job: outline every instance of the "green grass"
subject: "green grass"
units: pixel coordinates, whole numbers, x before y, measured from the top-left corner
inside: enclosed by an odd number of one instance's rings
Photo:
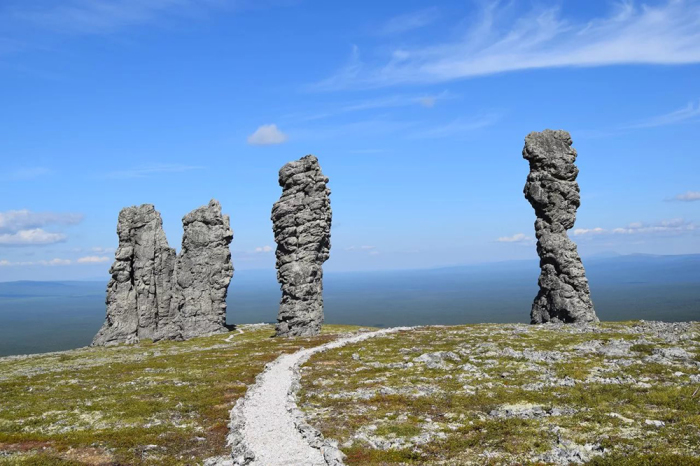
[[[225,437],[228,432],[229,411],[266,364],[284,353],[320,344],[335,338],[338,333],[357,330],[348,326],[325,326],[323,334],[314,338],[282,339],[270,338],[274,332],[272,326],[245,329],[243,335],[236,332],[180,342],[143,342],[139,345],[86,349],[36,356],[23,359],[0,359],[0,453],[0,464],[43,465],[102,464],[159,464],[166,465],[195,464],[209,457],[227,454]]]
[[[695,353],[698,344],[692,338],[671,344],[649,333],[641,341],[637,322],[602,323],[595,331],[581,333],[572,327],[561,328],[506,325],[470,325],[454,327],[428,327],[375,339],[316,355],[306,364],[299,401],[311,422],[328,437],[337,440],[348,457],[347,464],[542,464],[537,458],[564,443],[600,445],[606,449],[603,457],[592,456],[592,464],[695,464],[700,451],[700,394],[693,395],[699,384],[689,383],[689,375],[700,373],[693,361],[675,361],[670,365],[642,361],[658,347],[679,346]],[[594,352],[577,351],[573,347],[594,340],[604,343],[619,339],[632,343],[629,356],[608,357]],[[433,370],[412,360],[423,353],[449,350],[460,355],[462,362]],[[559,415],[530,418],[521,417],[497,418],[490,413],[507,405],[518,407],[538,406],[547,412],[557,407]],[[502,355],[503,349],[559,352],[567,359],[554,362],[529,361],[526,357]],[[382,449],[364,440],[369,424],[377,427],[369,433],[377,446],[388,439],[400,446],[395,449]],[[535,389],[529,388],[539,381],[573,379],[574,386],[556,385]],[[626,381],[621,384],[593,382],[591,377]],[[660,429],[646,424],[647,419],[664,421],[666,425]],[[433,435],[427,443],[416,443],[415,437]],[[476,367],[474,373],[460,368],[463,363]],[[360,393],[369,399],[353,399],[351,395]],[[675,375],[678,370],[686,374],[681,378]],[[425,391],[429,385],[438,390]],[[700,332],[697,323],[692,332]],[[650,387],[635,381],[647,381]],[[401,367],[396,364],[414,362]]]

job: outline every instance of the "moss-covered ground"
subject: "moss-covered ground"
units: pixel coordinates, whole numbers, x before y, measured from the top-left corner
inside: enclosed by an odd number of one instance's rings
[[[598,465],[700,465],[700,324],[666,324],[643,322],[625,322],[586,327],[567,326],[485,325],[421,328],[373,339],[316,355],[305,365],[299,402],[311,422],[327,437],[337,440],[348,464],[547,464],[588,463]]]
[[[358,328],[347,326],[325,326],[322,335],[312,338],[284,339],[272,338],[273,326],[241,326],[242,331],[179,342],[142,343],[138,345],[85,349],[19,358],[0,358],[0,464],[37,465],[103,464],[156,465],[201,464],[205,458],[226,454],[229,411],[267,364],[282,354],[321,344]]]

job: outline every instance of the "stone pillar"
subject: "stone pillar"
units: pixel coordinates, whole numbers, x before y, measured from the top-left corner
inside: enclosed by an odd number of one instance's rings
[[[117,233],[119,237],[119,246],[115,254],[115,260],[110,269],[111,279],[108,284],[106,301],[107,313],[105,322],[94,339],[92,345],[107,345],[123,343],[135,343],[143,339],[157,339],[159,335],[159,322],[168,313],[172,291],[171,281],[175,259],[175,251],[169,247],[162,226],[161,215],[149,204],[123,208],[118,217]]]
[[[307,155],[299,160],[288,163],[279,171],[279,183],[283,190],[281,197],[273,206],[272,213],[273,230],[277,246],[276,255],[277,277],[280,284],[282,293],[276,330],[277,336],[304,336],[317,335],[320,331],[324,318],[323,305],[323,263],[329,258],[331,225],[330,190],[326,185],[328,180],[321,171],[317,158],[312,155]]]
[[[174,280],[176,291],[173,303],[173,314],[177,316],[184,339],[215,333],[224,333],[228,331],[226,324],[226,300],[228,287],[233,275],[233,268],[229,246],[233,238],[228,215],[222,215],[221,207],[218,201],[212,199],[209,204],[194,210],[183,218],[183,233],[182,248],[175,265]]]
[[[568,238],[567,231],[574,226],[576,211],[580,204],[579,186],[576,181],[578,170],[574,163],[577,157],[569,132],[546,130],[542,132],[532,132],[525,139],[523,157],[529,161],[530,170],[524,190],[525,197],[533,207],[537,218],[535,227],[541,272],[539,279],[540,290],[534,301],[531,312],[531,323],[536,324],[550,322],[581,323],[597,321],[584,268],[574,243]]]

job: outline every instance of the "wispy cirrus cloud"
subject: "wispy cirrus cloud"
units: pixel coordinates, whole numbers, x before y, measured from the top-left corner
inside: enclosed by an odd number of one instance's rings
[[[206,167],[180,164],[154,164],[136,167],[130,169],[114,171],[107,174],[107,177],[112,178],[141,178],[165,174],[181,173],[196,170],[204,169]]]
[[[455,98],[458,97],[446,91],[436,94],[407,95],[405,94],[392,95],[341,105],[335,113],[345,113],[369,110],[414,106],[418,105],[429,108],[434,107],[437,102]]]
[[[78,35],[100,35],[111,34],[125,28],[150,23],[158,19],[198,16],[211,9],[225,7],[232,4],[223,0],[67,0],[59,2],[48,2],[33,0],[25,0],[21,2],[10,2],[0,11],[5,21],[55,33]]]
[[[564,17],[559,7],[539,7],[523,14],[512,14],[512,9],[520,7],[521,2],[485,1],[478,20],[456,40],[411,48],[392,48],[383,60],[367,63],[361,61],[358,47],[354,47],[348,63],[333,75],[315,85],[318,90],[379,87],[403,84],[427,84],[521,70],[569,67],[594,67],[631,64],[650,64],[675,65],[700,63],[700,0],[667,0],[656,5],[638,4],[632,1],[616,3],[607,15],[590,20],[580,20]]]
[[[671,201],[689,202],[700,201],[700,191],[686,191],[685,193],[679,194],[668,200]]]
[[[700,101],[696,102],[690,102],[684,107],[674,111],[661,115],[649,118],[627,126],[623,129],[639,129],[673,125],[691,122],[700,122]]]
[[[446,90],[436,93],[410,94],[395,94],[360,100],[349,102],[340,102],[328,106],[329,108],[306,114],[297,113],[284,115],[283,119],[296,122],[320,120],[356,112],[363,112],[375,110],[395,109],[406,107],[418,107],[431,108],[435,107],[438,103],[459,98],[459,96]]]
[[[414,121],[405,121],[393,119],[379,118],[371,119],[346,123],[335,124],[312,127],[301,127],[296,129],[292,128],[290,131],[296,141],[311,141],[345,137],[354,137],[359,139],[363,138],[381,136],[387,135],[417,127],[418,123]]]
[[[377,33],[383,35],[392,35],[401,34],[430,25],[438,19],[440,15],[439,10],[434,7],[424,9],[396,16],[391,18],[377,30]]]
[[[464,135],[477,130],[492,126],[500,120],[502,116],[498,113],[492,113],[468,119],[458,119],[442,125],[415,132],[410,136],[413,138],[425,139],[450,137],[457,135]]]

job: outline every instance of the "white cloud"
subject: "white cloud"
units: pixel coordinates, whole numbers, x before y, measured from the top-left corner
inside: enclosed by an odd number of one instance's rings
[[[54,258],[50,260],[30,261],[18,262],[14,262],[6,260],[0,260],[0,266],[56,266],[69,265],[73,262],[67,259]]]
[[[695,231],[699,228],[693,222],[687,221],[681,218],[676,219],[664,220],[655,223],[633,222],[624,227],[620,227],[611,229],[606,229],[598,227],[589,229],[579,228],[573,230],[573,236],[580,236],[617,235],[648,235],[652,234],[671,235],[677,235]]]
[[[427,26],[439,18],[439,11],[435,8],[428,8],[422,10],[401,15],[392,18],[385,23],[384,26],[379,29],[378,34],[391,35],[404,33],[410,31]]]
[[[280,144],[286,142],[289,137],[280,131],[275,124],[270,124],[268,125],[262,125],[252,134],[247,139],[248,144],[255,145],[271,145]]]
[[[25,209],[23,210],[13,210],[0,212],[0,232],[16,232],[23,230],[40,227],[52,224],[69,225],[74,225],[80,223],[83,218],[83,214],[71,213],[33,212]]]
[[[651,224],[640,222],[631,223],[626,227],[613,229],[611,233],[618,234],[632,235],[637,234],[680,234],[696,230],[697,226],[693,223],[680,218],[676,219],[666,220]]]
[[[192,166],[180,164],[155,164],[124,170],[110,172],[107,176],[111,178],[140,178],[167,173],[181,173],[205,168],[201,166]]]
[[[596,235],[608,233],[605,229],[598,227],[590,229],[580,228],[578,228],[574,229],[572,234],[575,236],[592,235]]]
[[[91,251],[100,254],[114,253],[116,250],[116,248],[110,247],[93,247],[89,250]]]
[[[700,191],[688,191],[686,192],[675,196],[670,200],[674,201],[691,202],[700,200]]]
[[[12,233],[0,234],[0,246],[18,246],[41,245],[53,244],[65,241],[67,237],[64,234],[48,232],[40,228],[34,228],[36,229],[22,230]]]
[[[256,247],[254,251],[256,253],[267,253],[272,251],[273,249],[271,246],[267,245],[260,247]]]
[[[690,121],[700,122],[700,101],[697,103],[688,102],[687,106],[663,115],[657,116],[632,125],[628,125],[626,128],[630,129],[647,128],[672,125]]]
[[[333,76],[317,84],[315,88],[328,90],[352,87],[374,87],[405,84],[426,84],[520,70],[567,67],[593,67],[632,64],[691,64],[700,63],[700,0],[667,0],[654,6],[627,1],[619,3],[608,14],[592,20],[579,20],[563,17],[559,7],[538,7],[524,14],[508,10],[521,7],[522,3],[493,1],[485,2],[478,21],[457,40],[411,48],[394,48],[383,60],[368,64],[361,63],[358,49],[354,47],[349,63]]]
[[[41,261],[39,262],[43,265],[53,266],[62,265],[70,265],[71,261],[67,259],[62,259],[56,258],[49,261]]]
[[[523,233],[517,233],[512,236],[508,237],[500,237],[496,240],[497,242],[512,243],[530,243],[535,242],[533,238],[528,236]]]
[[[109,262],[111,258],[104,256],[85,256],[87,257],[82,257],[78,259],[77,258],[77,263],[84,264],[100,263]]]

